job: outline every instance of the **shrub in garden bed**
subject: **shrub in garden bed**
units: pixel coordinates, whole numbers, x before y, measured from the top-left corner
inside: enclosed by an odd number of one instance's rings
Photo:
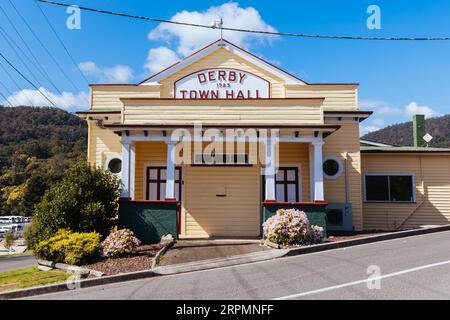
[[[263,225],[264,234],[267,239],[272,242],[283,245],[308,245],[322,242],[323,238],[323,228],[310,225],[309,221],[305,212],[293,209],[279,209],[274,216],[270,217]]]
[[[65,229],[61,229],[52,237],[47,240],[41,242],[36,245],[34,252],[38,258],[52,261],[65,263],[73,265],[80,265],[92,261],[99,256],[100,248],[100,235],[94,232],[88,233],[82,233],[72,232]]]
[[[136,249],[141,243],[139,239],[135,237],[133,232],[129,229],[125,229],[117,230],[117,228],[113,228],[113,229],[106,239],[102,242],[101,246],[102,250],[104,256],[111,258],[121,257],[130,255],[134,253]]]
[[[41,202],[37,205],[34,213],[31,227],[27,230],[26,235],[27,245],[32,249],[38,243],[51,237],[60,229],[69,229],[75,232],[98,232],[102,237],[106,236],[111,228],[116,222],[118,205],[117,202],[120,192],[119,188],[120,184],[118,179],[108,172],[104,172],[103,169],[92,167],[84,162],[78,164],[71,168],[65,173],[64,178],[61,182],[56,184],[46,192]]]

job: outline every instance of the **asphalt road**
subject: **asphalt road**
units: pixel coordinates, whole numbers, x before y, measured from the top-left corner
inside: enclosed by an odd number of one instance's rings
[[[35,255],[24,255],[26,256],[21,256],[5,258],[0,258],[0,272],[5,271],[24,268],[37,265],[37,262],[34,256]]]
[[[126,282],[34,297],[40,299],[205,299],[361,299],[450,299],[450,231],[369,244],[305,255],[237,266]]]

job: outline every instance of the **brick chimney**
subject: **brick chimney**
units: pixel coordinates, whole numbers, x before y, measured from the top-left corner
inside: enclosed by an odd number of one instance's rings
[[[425,122],[425,115],[422,115],[418,114],[413,116],[413,141],[414,147],[425,147],[426,143],[423,138],[426,133]]]

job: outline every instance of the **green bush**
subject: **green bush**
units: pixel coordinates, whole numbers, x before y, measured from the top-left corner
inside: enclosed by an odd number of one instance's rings
[[[13,245],[14,243],[15,237],[13,232],[8,232],[4,235],[4,239],[3,240],[5,248],[9,250]]]
[[[119,188],[120,184],[118,179],[109,173],[99,168],[94,168],[86,163],[80,163],[68,170],[61,182],[56,184],[50,189],[45,194],[42,201],[37,205],[34,213],[31,227],[26,233],[27,244],[30,248],[34,248],[38,242],[51,238],[59,229],[67,229],[77,232],[98,232],[102,237],[106,237],[117,218],[118,200],[120,193]]]
[[[94,232],[88,233],[84,233],[70,232],[69,230],[61,229],[52,237],[47,240],[41,242],[36,245],[34,253],[38,258],[52,261],[65,263],[73,265],[80,265],[91,261],[98,257],[100,250],[100,235]]]

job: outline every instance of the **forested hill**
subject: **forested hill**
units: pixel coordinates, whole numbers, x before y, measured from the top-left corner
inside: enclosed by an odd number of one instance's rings
[[[0,107],[0,214],[31,214],[35,204],[42,196],[44,191],[52,184],[59,181],[63,172],[74,162],[85,159],[87,142],[87,127],[84,121],[77,116],[56,108],[42,107]]]
[[[380,130],[368,133],[361,138],[373,141],[401,146],[413,146],[413,135],[412,122],[407,122],[389,126]],[[431,118],[426,120],[426,132],[432,135],[433,139],[430,143],[430,147],[450,147],[450,115],[447,115],[439,117]]]

